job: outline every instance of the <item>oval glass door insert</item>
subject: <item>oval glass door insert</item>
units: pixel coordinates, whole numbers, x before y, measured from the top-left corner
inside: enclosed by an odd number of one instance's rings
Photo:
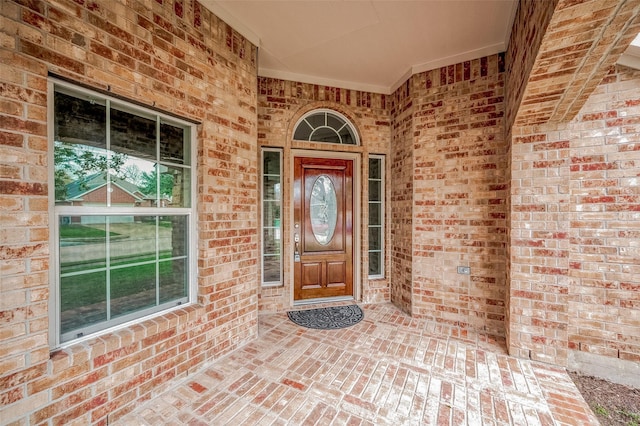
[[[313,184],[310,200],[310,217],[312,229],[317,242],[323,245],[327,245],[333,237],[336,228],[338,212],[337,211],[337,200],[335,188],[330,178],[325,175],[320,175]]]

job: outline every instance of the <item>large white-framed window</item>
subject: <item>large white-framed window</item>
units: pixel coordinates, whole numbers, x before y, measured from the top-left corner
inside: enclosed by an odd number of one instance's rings
[[[195,245],[195,124],[119,99],[56,79],[49,79],[50,158],[53,163],[50,194],[52,205],[52,297],[55,315],[52,322],[52,345],[57,346],[190,302],[194,298]]]
[[[384,268],[384,243],[385,179],[385,157],[382,155],[369,155],[369,162],[368,189],[368,210],[369,214],[368,223],[368,240],[369,278],[383,278],[385,273]]]
[[[282,284],[283,275],[282,252],[282,225],[281,221],[282,199],[282,150],[274,148],[263,148],[261,152],[262,187],[262,269],[262,286],[277,286]]]

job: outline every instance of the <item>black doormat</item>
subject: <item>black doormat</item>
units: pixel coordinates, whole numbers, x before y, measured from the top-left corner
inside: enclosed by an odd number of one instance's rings
[[[289,319],[300,326],[313,329],[336,329],[345,328],[357,324],[364,318],[364,314],[360,307],[356,305],[343,306],[311,309],[310,310],[292,311],[287,312]]]

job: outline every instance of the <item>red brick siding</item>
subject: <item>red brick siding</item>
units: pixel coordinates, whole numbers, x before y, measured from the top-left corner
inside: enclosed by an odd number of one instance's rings
[[[168,382],[235,348],[257,335],[257,316],[257,171],[256,48],[194,0],[168,0],[147,2],[106,0],[84,2],[60,1],[1,2],[0,9],[1,62],[0,75],[0,207],[2,211],[1,251],[0,394],[2,422],[39,423],[50,419],[55,424],[70,422],[104,424],[117,418],[167,386]],[[198,250],[198,304],[51,353],[48,343],[49,262],[48,165],[47,76],[49,72],[198,121],[198,220]]]
[[[515,28],[520,28],[512,36],[509,50],[515,53],[509,59],[513,65],[510,87],[514,91],[510,103],[518,112],[510,116],[518,126],[541,124],[549,122],[562,123],[572,120],[607,73],[608,68],[616,63],[619,56],[640,31],[640,3],[633,0],[623,0],[616,2],[605,0],[588,0],[577,2],[573,0],[548,1],[526,1],[517,16]],[[525,76],[526,85],[519,84]],[[517,65],[522,60],[522,67]],[[521,95],[522,102],[517,101]],[[535,56],[534,64],[530,65]]]
[[[390,225],[391,239],[391,300],[394,304],[407,313],[411,313],[413,304],[413,212],[414,158],[413,149],[414,127],[413,86],[411,78],[394,92],[391,107],[392,122],[391,143],[391,172],[389,181],[391,189],[391,221]]]
[[[413,162],[410,186],[394,175],[394,187],[412,189],[412,205],[411,230],[402,237],[403,242],[411,238],[411,265],[412,279],[402,294],[412,291],[412,315],[453,325],[489,331],[494,334],[504,334],[504,318],[506,245],[507,149],[504,134],[504,55],[493,55],[412,76],[409,90],[412,103],[411,157]],[[456,270],[459,265],[471,266],[471,276],[459,275]],[[401,205],[393,207],[402,212]],[[400,139],[393,147],[401,146]],[[398,170],[407,170],[401,165]]]
[[[640,109],[640,72],[621,67],[604,79],[574,120],[564,125],[552,125],[524,128],[515,137],[513,144],[512,252],[510,351],[516,355],[566,365],[569,350],[582,351],[610,357],[636,361],[640,360],[640,266],[640,253],[637,248],[639,197],[637,179],[640,168]]]
[[[522,1],[517,11],[507,54],[507,139],[511,141],[509,156],[510,166],[511,196],[509,200],[509,246],[507,314],[508,318],[507,338],[510,354],[566,365],[570,349],[590,350],[587,344],[571,343],[578,327],[573,310],[576,293],[574,271],[581,264],[573,261],[575,253],[597,249],[581,247],[582,240],[573,238],[573,227],[580,222],[573,219],[577,208],[585,209],[585,215],[596,214],[590,210],[621,199],[600,196],[576,198],[573,194],[575,169],[583,166],[596,169],[605,165],[591,161],[603,159],[612,146],[597,148],[597,138],[591,135],[615,108],[603,109],[586,115],[589,123],[577,124],[582,118],[574,119],[581,107],[597,102],[589,97],[638,31],[640,4],[632,1],[610,2],[603,0],[579,2],[561,0],[548,2]],[[574,150],[584,144],[588,154],[575,158]],[[604,350],[602,345],[594,345],[596,353],[618,354],[615,350]],[[606,240],[586,239],[584,241],[608,244]],[[598,341],[602,343],[609,334],[606,330]],[[597,248],[605,253],[615,248]],[[593,107],[585,106],[584,112]]]
[[[510,353],[518,356],[552,362],[566,359],[569,247],[569,168],[570,144],[566,128],[550,125],[546,129],[522,128],[519,133],[514,132],[512,149],[511,226]]]
[[[640,84],[640,71],[618,66],[601,84],[587,102],[570,126],[571,133],[581,138],[571,140],[570,167],[570,194],[571,198],[569,244],[569,305],[568,345],[570,349],[639,362],[640,358]]]
[[[507,82],[508,89],[505,94],[506,102],[506,129],[510,129],[514,122],[527,86],[528,80],[547,28],[552,17],[558,0],[548,0],[544,1],[532,0],[520,0],[518,4],[506,54]]]

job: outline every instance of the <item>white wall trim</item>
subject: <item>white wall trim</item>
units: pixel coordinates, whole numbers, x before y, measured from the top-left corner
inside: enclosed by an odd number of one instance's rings
[[[240,20],[230,13],[215,0],[199,0],[201,4],[219,18],[230,26],[257,47],[261,47],[261,38]]]
[[[640,70],[640,56],[633,55],[631,54],[626,53],[622,55],[621,55],[617,63],[617,64]]]
[[[367,92],[385,94],[389,94],[389,87],[369,84],[365,83],[339,80],[317,76],[276,70],[260,67],[257,74],[261,77],[273,78],[278,79],[317,85],[335,87],[350,90],[357,90]]]
[[[446,66],[452,65],[504,52],[506,47],[504,42],[499,43],[459,54],[441,58],[436,60],[412,66],[409,70],[398,79],[393,85],[388,88],[388,92],[384,94],[390,94],[394,92],[412,76],[419,73],[436,69]]]
[[[257,74],[261,77],[271,78],[317,85],[334,87],[388,95],[392,94],[412,76],[419,73],[484,57],[504,52],[506,48],[506,44],[502,42],[478,49],[420,64],[414,65],[396,79],[395,83],[390,86],[383,86],[357,82],[339,80],[317,76],[276,70],[260,67]]]

